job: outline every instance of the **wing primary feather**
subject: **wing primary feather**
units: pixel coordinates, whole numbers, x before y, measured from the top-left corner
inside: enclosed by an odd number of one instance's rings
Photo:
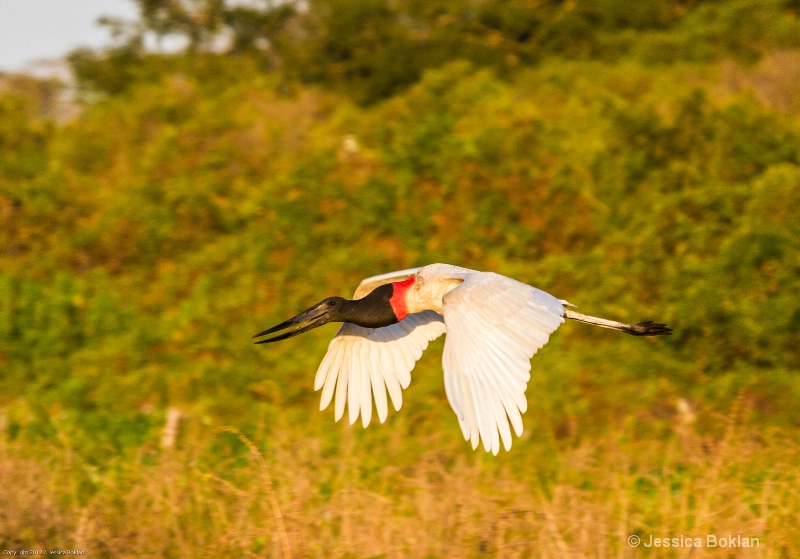
[[[520,400],[524,401],[525,385],[515,387],[511,382],[507,375],[503,374],[498,374],[494,381],[496,381],[495,388],[498,397],[501,401],[504,408],[509,409],[514,409],[519,416],[517,401]]]
[[[338,376],[338,380],[336,388],[335,403],[335,419],[337,422],[343,417],[344,413],[348,390],[349,374],[345,369],[345,361],[349,359],[349,352],[348,348],[349,342],[344,338],[340,341],[341,346],[340,351],[334,364]]]
[[[378,361],[382,371],[385,384],[393,405],[396,411],[400,410],[402,406],[402,390],[401,386],[391,362],[389,352],[386,347],[390,342],[387,341],[387,333],[381,329],[375,330],[376,341],[375,348],[378,353]]]
[[[361,386],[361,375],[356,361],[358,348],[355,344],[350,348],[349,355],[349,364],[347,372],[349,376],[348,399],[349,424],[353,425],[359,416],[360,408]]]
[[[519,408],[512,401],[508,401],[504,399],[503,403],[506,413],[515,432],[518,437],[522,435],[523,431],[523,422]]]
[[[504,405],[501,399],[496,399],[493,403],[495,419],[503,445],[506,451],[510,450],[512,442],[511,437],[511,433]]]
[[[479,435],[483,442],[484,448],[487,452],[491,450],[491,438],[484,398],[483,391],[479,389],[480,383],[480,379],[474,375],[470,375],[468,379],[473,398],[476,413],[476,417]]]
[[[378,415],[379,422],[383,423],[386,419],[388,415],[388,407],[385,383],[385,377],[382,370],[379,359],[374,354],[376,350],[375,344],[366,344],[365,349],[370,352],[368,357],[369,369],[369,374],[371,382],[375,405],[375,409]]]
[[[444,377],[445,390],[446,396],[453,410],[459,419],[459,420],[463,419],[463,414],[456,390],[454,380],[452,374],[445,374]]]
[[[389,346],[395,357],[395,362],[397,366],[395,370],[401,385],[405,390],[410,384],[411,379],[410,372],[415,361],[404,344],[389,343]],[[405,325],[403,329],[407,328]]]
[[[386,346],[392,358],[392,368],[399,381],[400,385],[403,389],[407,389],[410,384],[411,379],[410,374],[410,370],[406,370],[405,357],[401,352],[399,347],[394,342],[389,342]]]
[[[366,343],[362,343],[358,349],[358,358],[360,366],[361,380],[361,410],[362,424],[365,429],[371,421],[372,411],[372,392],[370,366],[368,358]]]
[[[328,407],[333,397],[337,378],[339,375],[338,364],[340,361],[340,354],[342,351],[342,343],[331,344],[333,347],[329,349],[329,353],[333,354],[329,362],[328,368],[321,396],[320,407],[321,411]]]
[[[477,414],[471,389],[469,385],[470,382],[469,377],[462,372],[459,374],[462,385],[462,393],[465,398],[465,411],[470,428],[470,440],[474,451],[479,443],[479,435]]]
[[[476,379],[473,369],[478,357],[474,353],[475,349],[480,347],[479,341],[474,338],[479,335],[475,329],[467,327],[458,332],[461,336],[459,340],[448,339],[458,345],[452,345],[456,352],[456,360],[461,356],[460,363],[467,363],[469,368],[461,368],[461,373],[464,378],[462,389],[467,399],[465,406],[466,410],[469,414],[470,427],[473,450],[476,449],[482,438],[484,447],[488,451],[490,447],[486,445],[490,443],[489,433],[485,421],[482,398],[483,396],[476,386]]]
[[[325,356],[317,371],[314,384],[314,391],[320,390],[324,384],[330,371],[331,364],[335,356],[337,344],[336,341],[336,337],[334,337],[330,344]]]

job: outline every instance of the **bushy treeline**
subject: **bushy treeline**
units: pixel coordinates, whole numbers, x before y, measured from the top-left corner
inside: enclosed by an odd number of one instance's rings
[[[649,383],[648,370],[661,377],[670,391],[725,404],[743,387],[760,394],[767,415],[794,423],[783,407],[797,395],[798,327],[800,212],[798,206],[800,135],[795,121],[764,106],[747,92],[714,98],[714,79],[692,84],[695,68],[653,72],[635,65],[613,66],[598,62],[548,62],[508,83],[463,61],[429,73],[406,93],[366,110],[329,94],[304,90],[286,97],[277,80],[261,77],[245,63],[229,69],[227,80],[208,81],[179,73],[93,105],[74,121],[57,127],[40,120],[34,100],[5,94],[2,103],[2,259],[0,318],[4,392],[81,410],[136,410],[147,402],[202,401],[247,408],[245,393],[278,371],[279,386],[310,406],[309,379],[329,331],[306,339],[320,351],[298,351],[295,343],[254,352],[248,345],[249,334],[330,294],[347,294],[364,275],[439,261],[507,273],[574,302],[585,312],[627,320],[657,318],[674,326],[675,335],[654,345],[567,325],[555,340],[588,338],[556,365],[593,378],[583,398],[596,403],[595,391],[622,382]],[[609,355],[635,351],[635,358],[610,363]],[[545,355],[540,375],[549,377]],[[611,406],[628,406],[615,396]]]
[[[682,61],[709,61],[727,57],[752,61],[768,50],[800,47],[800,22],[793,0],[729,0],[719,1],[645,0],[633,3],[622,0],[580,1],[454,0],[338,0],[227,2],[223,0],[137,0],[141,16],[137,24],[106,20],[123,37],[119,47],[99,55],[88,52],[77,52],[71,59],[80,79],[91,87],[119,93],[143,78],[163,75],[165,61],[173,64],[187,61],[148,54],[144,47],[146,36],[184,38],[187,54],[217,51],[226,56],[253,57],[265,71],[279,72],[287,80],[324,85],[365,104],[386,98],[417,81],[426,69],[437,67],[454,59],[466,59],[476,66],[492,68],[498,75],[509,76],[550,56],[610,61],[632,57],[652,66]]]

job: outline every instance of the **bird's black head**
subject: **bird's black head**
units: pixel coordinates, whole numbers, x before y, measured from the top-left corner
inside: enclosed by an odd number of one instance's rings
[[[260,333],[253,337],[259,337],[294,327],[294,329],[274,337],[256,342],[257,344],[274,342],[290,338],[330,322],[346,322],[369,328],[376,328],[390,325],[399,322],[390,302],[394,289],[390,283],[377,288],[364,298],[356,300],[350,300],[339,297],[329,297],[294,317],[274,327]]]
[[[328,311],[330,313],[338,314],[343,310],[348,300],[341,297],[333,296],[325,299],[316,305],[314,306],[324,306]]]

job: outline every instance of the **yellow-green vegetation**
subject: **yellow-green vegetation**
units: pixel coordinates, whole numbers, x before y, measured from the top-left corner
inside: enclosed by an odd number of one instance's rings
[[[510,67],[448,50],[382,89],[366,79],[348,96],[342,76],[267,67],[258,52],[206,53],[201,50],[168,57],[115,51],[93,60],[85,53],[76,58],[89,89],[78,115],[63,122],[53,118],[51,86],[7,77],[0,93],[0,549],[83,549],[91,557],[797,557],[800,553],[800,342],[800,53],[781,49],[797,21],[791,6],[773,2],[752,18],[753,3],[721,2],[684,7],[685,17],[657,21],[654,30],[627,20],[586,42],[598,47],[576,54],[558,47],[565,30],[529,61],[521,51]],[[470,450],[445,397],[440,363],[442,340],[433,343],[416,367],[401,411],[365,430],[318,411],[313,377],[335,325],[269,347],[251,345],[250,336],[333,294],[348,296],[366,275],[441,261],[509,275],[577,304],[580,312],[627,321],[656,319],[676,329],[671,338],[641,339],[575,323],[564,324],[533,360],[524,435],[497,457]],[[630,548],[627,539],[707,537],[758,537],[759,548]],[[102,87],[109,68],[125,69],[124,86]],[[180,413],[174,444],[162,441],[168,416]],[[742,19],[772,34],[734,33]],[[326,51],[315,44],[295,54],[301,62]]]

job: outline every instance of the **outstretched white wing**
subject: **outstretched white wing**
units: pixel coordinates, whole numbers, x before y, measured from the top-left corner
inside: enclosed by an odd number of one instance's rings
[[[458,418],[465,439],[471,440],[474,450],[482,438],[485,450],[498,454],[501,439],[507,451],[511,446],[510,421],[518,437],[523,431],[521,415],[527,408],[525,393],[530,376],[530,358],[549,340],[549,335],[563,323],[563,307],[559,300],[538,289],[497,274],[480,272],[468,275],[462,283],[443,297],[443,313],[448,335],[444,347],[443,364],[447,397]]]
[[[343,416],[346,402],[349,409],[349,420],[352,425],[361,414],[363,427],[369,425],[372,415],[372,401],[374,396],[375,406],[380,422],[384,421],[388,415],[387,390],[396,410],[402,406],[402,390],[409,386],[411,378],[410,373],[430,341],[444,333],[445,327],[442,316],[432,310],[412,314],[396,324],[376,329],[365,328],[354,324],[343,323],[332,341],[316,375],[314,389],[322,391],[320,409],[325,410],[329,406],[335,395],[335,417],[337,421]],[[381,285],[405,279],[417,273],[418,267],[364,279],[355,292],[355,298],[362,298]]]

